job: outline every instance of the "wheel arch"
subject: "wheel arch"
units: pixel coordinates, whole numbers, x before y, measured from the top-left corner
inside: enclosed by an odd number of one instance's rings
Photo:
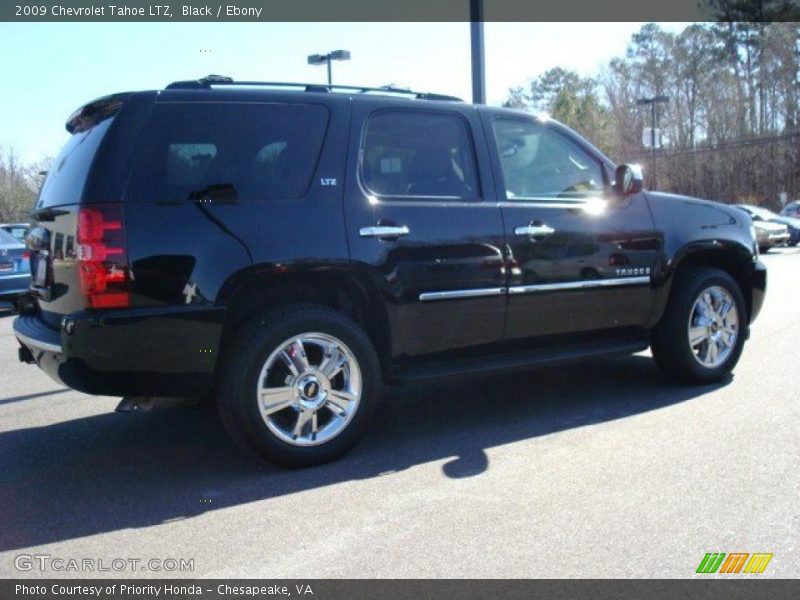
[[[745,300],[748,322],[752,321],[753,309],[753,258],[750,250],[737,243],[725,243],[717,241],[695,243],[685,247],[671,260],[667,267],[651,316],[649,326],[655,326],[662,318],[666,307],[675,290],[674,284],[678,274],[692,267],[703,267],[716,268],[726,272],[734,279],[739,286]]]
[[[313,304],[325,306],[346,314],[364,330],[375,348],[384,374],[388,371],[391,358],[391,334],[385,304],[377,288],[364,273],[339,265],[293,269],[277,265],[266,267],[253,267],[230,278],[221,289],[217,303],[226,307],[221,346],[223,351],[238,329],[251,318],[270,310],[290,304]]]

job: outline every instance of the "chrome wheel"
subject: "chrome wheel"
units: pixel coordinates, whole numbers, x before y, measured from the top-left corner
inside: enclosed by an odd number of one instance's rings
[[[362,393],[362,377],[356,358],[345,344],[333,336],[314,332],[297,335],[285,341],[270,355],[262,368],[258,381],[257,400],[262,419],[273,434],[283,441],[295,446],[313,446],[329,441],[345,429],[356,412]]]
[[[725,363],[735,347],[739,334],[739,319],[735,301],[727,290],[719,286],[714,286],[704,290],[697,298],[690,313],[688,327],[688,341],[694,357],[704,368],[715,368]]]

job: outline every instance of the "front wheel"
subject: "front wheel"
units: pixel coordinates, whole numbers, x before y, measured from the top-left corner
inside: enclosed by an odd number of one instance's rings
[[[692,268],[678,274],[666,312],[654,334],[651,346],[655,362],[667,376],[682,383],[703,384],[718,382],[728,376],[740,358],[747,328],[747,313],[743,295],[737,283],[727,272],[711,268]]]
[[[363,434],[380,392],[380,370],[375,350],[363,330],[345,315],[324,307],[297,307],[273,311],[246,325],[231,345],[221,376],[217,394],[218,408],[227,431],[238,444],[264,458],[290,466],[305,466],[327,462],[349,450]]]

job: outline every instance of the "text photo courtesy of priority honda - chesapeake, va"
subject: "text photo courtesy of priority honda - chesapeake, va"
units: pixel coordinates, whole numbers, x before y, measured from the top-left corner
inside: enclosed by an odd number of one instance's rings
[[[800,334],[800,8],[794,0],[712,1],[669,7],[644,3],[624,20],[609,2],[573,22],[560,5],[538,16],[507,2],[453,1],[401,7],[343,1],[333,17],[331,5],[313,0],[293,6],[243,0],[229,4],[53,3],[1,8],[0,49],[8,58],[0,121],[0,596],[14,598],[292,597],[297,598],[544,597],[796,597],[800,469],[797,338]]]

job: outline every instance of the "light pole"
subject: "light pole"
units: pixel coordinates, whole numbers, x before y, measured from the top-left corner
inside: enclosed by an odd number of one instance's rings
[[[308,55],[307,60],[308,64],[313,65],[327,64],[327,70],[328,86],[332,86],[332,71],[331,62],[334,60],[350,60],[351,56],[350,52],[346,50],[338,50],[323,54]]]
[[[650,105],[651,109],[651,141],[652,163],[652,187],[654,190],[657,186],[656,169],[656,140],[657,114],[656,105],[659,103],[665,103],[669,102],[669,97],[664,95],[660,95],[649,98],[643,98],[637,99],[637,105]]]
[[[484,31],[484,27],[483,0],[470,0],[470,14],[471,62],[473,104],[485,104],[486,99],[485,84]]]

